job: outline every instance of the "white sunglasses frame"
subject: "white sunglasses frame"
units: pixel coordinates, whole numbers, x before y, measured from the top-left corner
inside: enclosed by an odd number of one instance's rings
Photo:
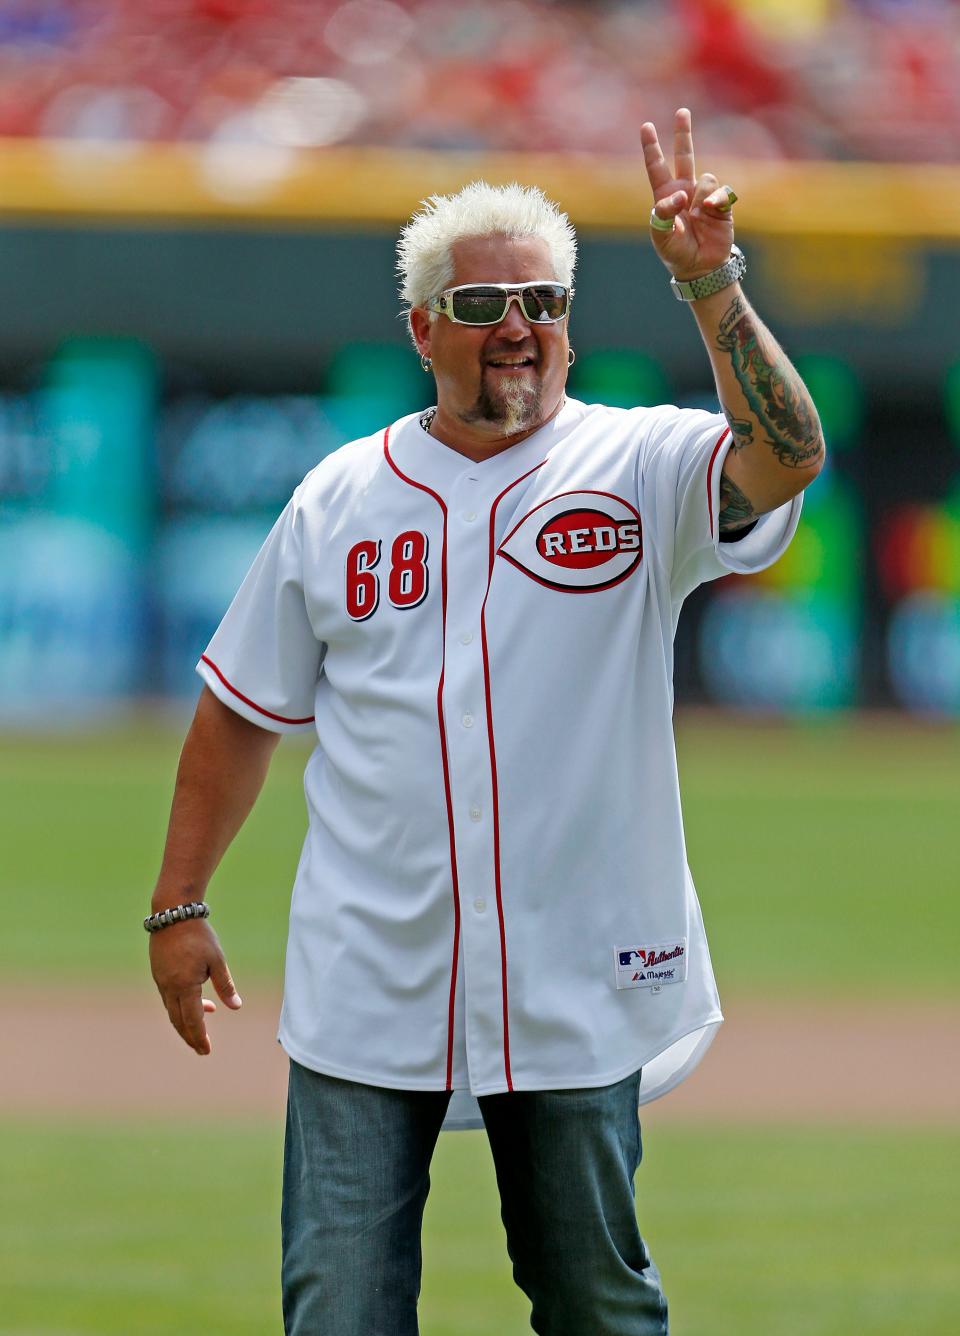
[[[478,283],[462,284],[443,290],[424,304],[429,311],[444,315],[453,323],[475,327],[489,327],[501,323],[507,316],[511,302],[516,301],[523,318],[531,324],[538,325],[559,323],[568,316],[573,295],[570,288],[553,279],[539,279],[520,284]],[[490,288],[502,291],[506,299],[503,312],[496,320],[480,322],[460,319],[453,314],[453,293],[478,288]],[[561,287],[566,295],[566,309],[560,317],[531,319],[524,308],[520,294],[529,288],[539,286]]]

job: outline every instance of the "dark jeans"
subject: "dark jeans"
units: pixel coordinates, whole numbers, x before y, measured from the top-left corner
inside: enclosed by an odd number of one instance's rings
[[[283,1186],[283,1311],[286,1336],[416,1336],[421,1269],[421,1222],[429,1187],[429,1165],[449,1098],[448,1093],[391,1091],[320,1075],[291,1061]],[[547,1336],[666,1336],[667,1309],[658,1274],[637,1228],[632,1180],[642,1157],[637,1105],[639,1073],[613,1085],[594,1089],[514,1093],[482,1097],[479,1101],[493,1155],[514,1278],[530,1299],[532,1329]]]

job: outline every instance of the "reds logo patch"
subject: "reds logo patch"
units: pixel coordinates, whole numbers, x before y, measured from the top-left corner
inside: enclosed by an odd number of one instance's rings
[[[565,592],[591,592],[617,585],[634,571],[642,558],[642,533],[640,515],[632,505],[620,498],[604,492],[584,491],[561,494],[542,503],[527,515],[513,528],[500,545],[499,554],[540,583]]]

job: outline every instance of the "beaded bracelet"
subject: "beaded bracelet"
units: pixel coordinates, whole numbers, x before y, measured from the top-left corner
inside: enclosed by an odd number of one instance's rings
[[[204,919],[209,917],[211,907],[205,902],[201,901],[179,905],[162,910],[145,918],[143,924],[146,931],[152,933],[160,930],[177,922],[192,919]]]

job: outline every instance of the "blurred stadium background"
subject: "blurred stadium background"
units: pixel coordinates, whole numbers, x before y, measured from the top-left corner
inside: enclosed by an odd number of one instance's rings
[[[959,1016],[955,962],[960,616],[960,6],[953,0],[690,0],[584,4],[521,0],[0,0],[0,891],[0,1000],[59,997],[66,1019],[77,996],[128,1000],[145,993],[143,943],[130,941],[156,868],[182,721],[199,689],[192,666],[277,512],[303,474],[325,453],[432,399],[399,318],[392,256],[398,227],[422,198],[477,177],[538,183],[567,209],[581,234],[572,393],[610,403],[716,405],[694,324],[674,304],[646,238],[647,188],[636,136],[645,118],[667,127],[677,104],[692,107],[699,163],[735,184],[750,293],[809,380],[831,451],[789,554],[762,578],[724,580],[692,597],[678,632],[677,702],[691,850],[725,992],[752,1005],[927,1007],[926,1016]],[[686,1336],[833,1336],[954,1333],[960,1293],[948,1239],[957,1137],[919,1112],[915,1127],[783,1124],[670,1125],[669,1100],[656,1120],[662,1154],[641,1177],[653,1239]],[[124,1115],[80,1118],[64,1096],[32,1111],[18,1096],[0,1123],[3,1172],[13,1206],[0,1230],[0,1333],[264,1332],[278,1329],[274,1276],[277,1126],[198,1113],[196,1159],[184,1161],[162,1107],[148,1127]],[[468,1137],[443,1147],[428,1242],[423,1322],[427,1336],[525,1329],[524,1309],[510,1289],[484,1152]],[[303,823],[296,745],[284,748],[262,804],[218,879],[217,918],[238,974],[271,997],[279,977],[287,888]],[[169,1255],[186,1219],[210,1221],[201,1258]],[[109,1029],[77,1036],[77,1048],[110,1045]]]

